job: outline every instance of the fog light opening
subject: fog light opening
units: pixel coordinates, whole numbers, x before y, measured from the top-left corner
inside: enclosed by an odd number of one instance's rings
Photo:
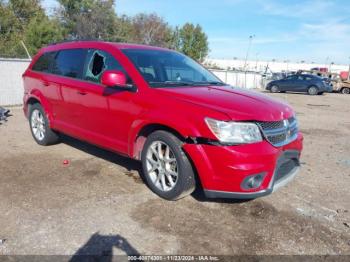
[[[265,175],[265,173],[261,173],[263,174],[259,174],[247,177],[243,182],[242,184],[242,188],[246,190],[255,189],[261,186],[262,183]]]

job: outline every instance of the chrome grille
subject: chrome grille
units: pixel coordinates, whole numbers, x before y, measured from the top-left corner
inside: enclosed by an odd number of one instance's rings
[[[295,117],[291,117],[291,118],[284,120],[280,121],[268,122],[257,122],[257,123],[260,127],[263,133],[265,138],[273,145],[277,147],[278,146],[282,146],[291,142],[297,138],[298,131],[298,127],[296,118]]]
[[[275,122],[259,122],[259,123],[263,129],[273,129],[282,128],[283,126],[283,121],[279,121]]]

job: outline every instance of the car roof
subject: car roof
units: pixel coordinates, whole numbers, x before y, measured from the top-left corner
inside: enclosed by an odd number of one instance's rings
[[[105,46],[113,47],[119,49],[135,49],[162,50],[166,51],[165,50],[169,51],[169,49],[158,47],[147,45],[138,44],[126,43],[108,42],[106,41],[92,40],[84,41],[86,40],[77,40],[73,41],[65,41],[57,43],[54,43],[47,46],[42,49],[44,51],[54,51],[63,49],[76,48],[89,48],[89,47],[93,48]]]
[[[317,77],[317,76],[310,74],[301,74],[302,76],[311,77]]]
[[[318,76],[319,75],[307,74],[301,74],[304,76],[310,77],[315,79],[322,80],[322,77]]]
[[[123,43],[111,43],[119,49],[141,49],[158,50],[170,50],[168,49],[159,47],[148,45],[139,44]]]

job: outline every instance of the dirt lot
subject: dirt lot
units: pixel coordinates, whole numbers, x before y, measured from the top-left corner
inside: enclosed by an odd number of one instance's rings
[[[9,118],[7,123],[0,125],[0,239],[6,239],[0,246],[0,254],[85,254],[89,253],[118,254],[264,254],[350,254],[350,95],[330,94],[312,97],[300,94],[277,94],[272,96],[288,101],[295,108],[305,139],[305,148],[302,158],[302,170],[293,182],[270,196],[246,202],[237,202],[230,200],[207,200],[199,193],[176,202],[167,202],[154,195],[143,183],[140,177],[140,164],[136,162],[67,137],[58,145],[47,147],[38,146],[32,138],[26,121],[20,108],[12,108],[13,116]],[[69,165],[62,165],[65,159],[70,160]]]

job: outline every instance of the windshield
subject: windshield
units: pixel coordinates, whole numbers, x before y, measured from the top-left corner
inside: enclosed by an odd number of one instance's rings
[[[133,63],[151,87],[172,87],[177,86],[200,85],[225,85],[223,82],[210,72],[199,64],[188,57],[179,53],[171,51],[161,50],[130,49],[123,49],[122,51]]]

